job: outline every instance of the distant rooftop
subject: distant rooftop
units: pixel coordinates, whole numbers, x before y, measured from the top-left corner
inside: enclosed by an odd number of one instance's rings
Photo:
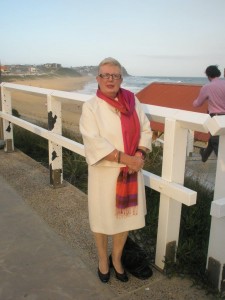
[[[207,102],[201,107],[193,107],[192,104],[197,97],[202,86],[198,84],[176,83],[153,82],[136,94],[138,98],[142,103],[160,106],[171,108],[203,113],[207,113]],[[164,125],[156,122],[151,122],[151,126],[154,131],[158,131],[163,132],[164,130]],[[204,141],[208,141],[208,134],[197,132],[196,131],[195,136],[196,140]]]

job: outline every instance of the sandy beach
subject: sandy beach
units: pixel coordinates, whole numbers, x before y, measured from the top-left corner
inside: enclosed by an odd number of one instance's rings
[[[12,92],[12,108],[17,110],[23,119],[36,124],[41,123],[47,124],[47,117],[48,115],[46,103],[47,98],[42,96],[36,95],[26,94],[22,92]],[[64,91],[68,91],[70,92],[80,90],[89,82],[95,80],[95,77],[71,77],[49,78],[45,78],[22,80],[18,80],[13,82],[13,83],[30,86]],[[79,105],[75,105],[74,102],[64,101],[62,104],[62,116],[63,128],[72,132],[77,132],[78,130],[79,120],[81,111],[81,107]]]
[[[94,77],[87,76],[81,77],[70,77],[66,76],[64,77],[44,78],[31,79],[19,80],[14,81],[13,83],[38,87],[65,91],[71,91],[78,90],[82,89],[84,85],[88,82],[95,79],[94,78]]]

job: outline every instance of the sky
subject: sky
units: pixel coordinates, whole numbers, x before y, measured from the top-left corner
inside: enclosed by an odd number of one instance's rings
[[[31,64],[36,65],[48,63],[59,63],[66,67],[74,67],[90,65],[95,66],[106,57],[114,57],[125,67],[129,74],[140,76],[167,76],[190,77],[205,77],[204,71],[208,65],[218,65],[222,73],[225,66],[225,0],[114,0],[110,1],[100,0],[0,0],[0,9],[1,13],[0,22],[1,41],[0,46],[0,60],[2,65],[15,64]]]

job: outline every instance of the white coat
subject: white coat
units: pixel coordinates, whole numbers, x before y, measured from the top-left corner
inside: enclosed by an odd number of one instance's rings
[[[88,164],[88,206],[90,227],[93,232],[110,235],[141,228],[145,226],[146,202],[144,185],[142,171],[138,172],[138,213],[135,215],[131,215],[123,217],[116,216],[116,187],[117,179],[120,169],[125,165],[115,162],[111,162],[103,159],[116,148],[124,153],[123,137],[121,128],[120,113],[113,107],[101,99],[96,96],[83,104],[82,113],[80,121],[80,129],[83,139],[85,150],[86,160]],[[142,110],[140,103],[135,97],[135,107],[140,123],[140,138],[139,145],[151,150],[151,141],[152,133],[150,127],[150,122]]]

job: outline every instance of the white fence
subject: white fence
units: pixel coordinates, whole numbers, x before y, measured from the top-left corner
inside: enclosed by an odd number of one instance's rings
[[[175,250],[178,243],[180,226],[181,210],[182,204],[189,206],[196,204],[197,192],[183,187],[188,138],[189,131],[211,132],[214,135],[220,135],[220,140],[215,184],[214,197],[211,208],[212,221],[208,253],[207,268],[212,282],[220,291],[225,291],[225,186],[224,182],[225,178],[225,116],[216,116],[212,118],[206,114],[198,113],[143,104],[143,108],[149,119],[153,121],[164,123],[165,127],[164,132],[163,160],[162,165],[162,175],[161,177],[143,170],[146,185],[160,193],[160,202],[155,265],[160,269],[164,268],[165,257],[171,256],[171,248],[173,257],[175,260]],[[82,103],[92,97],[90,95],[86,95],[8,83],[2,83],[1,88],[2,110],[0,116],[3,120],[3,132],[5,144],[5,151],[9,152],[14,150],[13,136],[13,123],[32,132],[48,140],[49,144],[50,183],[55,187],[60,186],[63,180],[62,163],[62,147],[66,148],[83,156],[84,156],[84,146],[74,141],[62,136],[62,110],[61,105],[63,100],[67,100]],[[46,97],[48,117],[48,130],[16,117],[12,115],[12,92],[18,91],[28,94],[42,95]]]

